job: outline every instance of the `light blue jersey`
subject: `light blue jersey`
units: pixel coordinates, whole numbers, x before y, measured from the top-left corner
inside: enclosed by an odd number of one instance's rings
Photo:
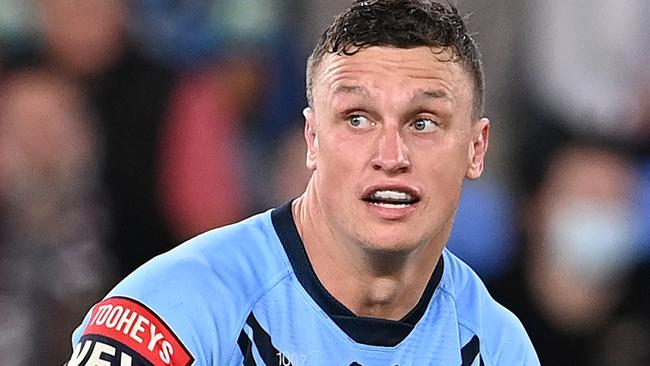
[[[150,261],[117,285],[102,302],[94,306],[73,336],[74,352],[68,365],[181,365],[268,365],[404,366],[411,365],[484,365],[488,366],[539,365],[534,349],[522,325],[514,315],[493,300],[476,274],[449,251],[445,250],[420,301],[414,309],[400,321],[394,321],[356,316],[330,295],[317,278],[311,266],[292,217],[291,206],[287,205],[258,215],[239,223],[205,233]]]

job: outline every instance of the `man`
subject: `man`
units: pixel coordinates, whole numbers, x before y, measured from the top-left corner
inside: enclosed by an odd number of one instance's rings
[[[75,348],[69,365],[497,365],[538,365],[537,357],[522,326],[514,316],[491,299],[477,275],[445,249],[464,178],[477,179],[481,175],[489,136],[489,120],[479,117],[482,109],[483,79],[477,50],[456,10],[426,1],[358,1],[334,21],[314,50],[307,67],[307,93],[310,106],[304,110],[307,165],[313,173],[303,196],[282,207],[253,217],[235,225],[208,232],[149,262],[124,280],[101,302],[95,305],[73,337]]]

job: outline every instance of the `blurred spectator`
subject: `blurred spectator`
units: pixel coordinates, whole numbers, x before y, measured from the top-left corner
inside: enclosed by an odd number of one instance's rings
[[[643,108],[649,101],[643,101],[638,97],[647,90],[648,81],[647,63],[650,59],[650,35],[644,32],[644,25],[650,15],[646,0],[631,0],[623,2],[615,0],[595,0],[588,3],[577,0],[547,0],[529,2],[528,14],[536,14],[531,19],[526,37],[525,61],[527,65],[526,75],[530,82],[529,87],[533,96],[539,97],[539,107],[550,114],[557,114],[573,131],[622,139],[632,139],[639,128]]]
[[[598,0],[587,2],[576,0],[527,0],[523,8],[527,17],[525,25],[521,27],[521,40],[518,50],[520,56],[517,69],[521,77],[515,97],[518,120],[526,123],[515,123],[511,127],[518,130],[518,136],[514,141],[519,151],[512,155],[518,157],[520,179],[524,190],[540,180],[538,165],[543,164],[546,156],[571,135],[614,141],[634,147],[637,152],[646,155],[650,154],[650,131],[647,114],[650,107],[650,74],[647,66],[650,61],[650,34],[647,20],[650,15],[650,7],[647,0],[633,0],[622,2],[615,0]]]
[[[101,73],[118,60],[124,50],[124,36],[126,5],[123,0],[35,0],[37,15],[44,48],[49,62],[55,65],[58,72],[74,76],[91,77]]]
[[[216,57],[224,56],[237,47],[263,48],[277,40],[287,24],[288,12],[297,11],[295,4],[297,0],[204,0],[179,2],[171,0],[131,0],[130,4],[131,14],[128,29],[141,49],[159,62],[178,68],[190,68],[210,62]],[[292,23],[299,23],[298,19],[292,18]]]
[[[92,104],[96,108],[105,143],[104,167],[102,175],[107,191],[112,223],[109,240],[109,244],[118,260],[120,274],[124,276],[152,257],[171,248],[181,240],[172,235],[168,222],[164,220],[160,203],[156,195],[158,155],[163,121],[168,108],[168,104],[175,75],[168,70],[150,62],[135,50],[131,50],[92,83],[88,83]]]
[[[174,77],[172,72],[150,61],[135,48],[126,33],[128,18],[129,3],[123,0],[36,0],[34,9],[38,22],[39,48],[34,49],[30,58],[24,58],[16,64],[37,64],[50,69],[54,72],[79,81],[92,106],[96,110],[100,133],[105,144],[102,175],[106,189],[112,224],[108,239],[109,246],[117,259],[119,276],[124,276],[153,256],[171,248],[179,240],[171,235],[155,196],[155,175],[160,129]]]
[[[196,71],[184,73],[174,91],[160,146],[159,177],[159,198],[164,208],[166,218],[171,224],[177,237],[186,238],[212,228],[233,222],[253,212],[268,209],[274,201],[270,195],[280,189],[266,183],[274,177],[279,168],[278,161],[273,160],[279,145],[288,137],[296,119],[276,110],[276,114],[268,105],[275,102],[278,94],[289,95],[277,89],[286,85],[273,85],[280,73],[266,50],[253,51],[237,48],[229,54]],[[286,104],[297,104],[294,98],[287,98]],[[275,94],[273,100],[266,97]]]
[[[96,133],[94,122],[77,85],[44,71],[28,70],[8,75],[8,80],[1,86],[0,117],[0,316],[3,325],[0,340],[0,365],[60,364],[66,360],[69,352],[68,336],[73,329],[73,321],[84,315],[84,311],[114,281],[111,275],[112,261],[105,248],[106,212],[101,199],[101,188],[98,177],[100,140]]]
[[[136,1],[138,12],[150,9],[154,14],[139,14],[152,24],[154,32],[143,32],[142,22],[135,22],[136,35],[147,51],[157,57],[184,67],[180,72],[180,81],[175,87],[160,146],[159,177],[159,197],[164,207],[166,220],[171,223],[176,236],[185,238],[211,228],[232,222],[250,213],[268,209],[274,201],[269,195],[273,189],[267,182],[275,175],[276,166],[272,160],[276,149],[299,119],[304,100],[304,67],[296,67],[305,60],[297,55],[302,51],[293,40],[298,38],[296,28],[299,23],[289,14],[299,13],[299,8],[291,7],[293,0],[260,1],[249,0],[238,2],[220,1],[187,3],[175,11],[158,2]],[[209,56],[196,45],[201,43],[201,33],[204,37],[202,46],[214,45]],[[161,27],[168,23],[173,24],[172,28]]]
[[[246,62],[215,65],[200,72],[186,75],[175,90],[171,104],[169,117],[166,122],[160,147],[159,185],[159,197],[164,208],[167,220],[171,223],[177,237],[186,239],[209,229],[231,223],[242,218],[249,212],[250,206],[245,170],[246,158],[244,154],[243,125],[242,116],[245,106],[251,104],[261,86],[254,67]]]
[[[601,365],[638,366],[650,364],[650,297],[648,291],[650,275],[647,265],[639,261],[640,224],[648,217],[638,216],[635,207],[640,182],[632,161],[623,153],[594,145],[572,144],[564,148],[552,159],[541,185],[524,210],[527,245],[521,247],[521,261],[517,267],[489,286],[496,299],[515,312],[526,326],[543,364],[559,366]]]

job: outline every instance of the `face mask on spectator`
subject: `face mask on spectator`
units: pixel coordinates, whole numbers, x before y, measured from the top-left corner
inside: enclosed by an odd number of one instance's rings
[[[562,205],[551,215],[546,228],[547,237],[551,258],[558,264],[566,268],[580,280],[585,281],[595,286],[605,285],[614,282],[634,263],[636,242],[638,237],[635,231],[634,219],[630,211],[622,204],[616,203],[600,202],[593,200],[575,200]]]

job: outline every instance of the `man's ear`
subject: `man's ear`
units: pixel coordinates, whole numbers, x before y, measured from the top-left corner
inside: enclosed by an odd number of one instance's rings
[[[306,165],[308,169],[312,170],[316,170],[316,159],[318,148],[318,139],[316,133],[316,127],[315,122],[314,111],[310,107],[306,107],[303,111],[303,115],[305,119],[305,123],[304,136],[306,141],[307,147]]]
[[[469,150],[469,164],[466,173],[466,179],[475,180],[479,178],[483,172],[485,156],[489,145],[490,122],[488,118],[482,118],[472,125],[472,141]]]

